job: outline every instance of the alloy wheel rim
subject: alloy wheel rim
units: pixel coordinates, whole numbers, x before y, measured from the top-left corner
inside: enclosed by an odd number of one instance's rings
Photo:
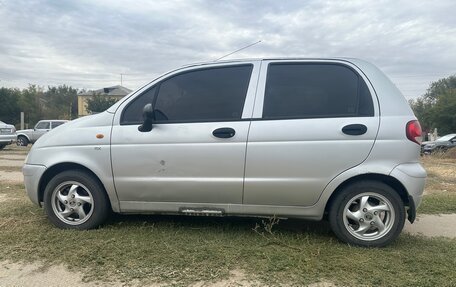
[[[80,225],[87,221],[92,215],[94,208],[93,196],[88,188],[79,182],[73,181],[65,181],[57,186],[52,193],[51,203],[54,214],[63,222],[70,225]]]
[[[377,193],[369,192],[359,194],[349,200],[344,208],[343,215],[343,219],[344,225],[347,231],[356,238],[365,241],[371,241],[380,239],[388,233],[394,225],[395,219],[395,211],[391,202],[385,197]]]

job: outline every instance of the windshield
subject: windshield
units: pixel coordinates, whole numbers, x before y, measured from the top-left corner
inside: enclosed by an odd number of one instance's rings
[[[452,138],[456,136],[456,134],[448,134],[450,135],[446,135],[436,140],[437,141],[448,141],[452,139]]]

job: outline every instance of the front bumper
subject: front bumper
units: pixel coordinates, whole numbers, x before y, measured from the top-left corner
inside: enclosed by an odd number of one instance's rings
[[[39,184],[40,180],[46,169],[46,167],[42,165],[37,165],[25,164],[22,169],[24,177],[24,182],[26,191],[28,196],[32,202],[38,205],[40,205],[39,198]]]

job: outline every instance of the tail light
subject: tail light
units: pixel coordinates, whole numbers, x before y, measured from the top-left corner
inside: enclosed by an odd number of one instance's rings
[[[406,135],[409,140],[416,143],[420,145],[420,144],[422,140],[422,130],[420,124],[418,120],[411,120],[413,121],[409,121],[406,126]]]

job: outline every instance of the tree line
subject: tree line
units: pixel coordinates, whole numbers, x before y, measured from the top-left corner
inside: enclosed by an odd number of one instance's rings
[[[26,88],[22,89],[0,87],[0,120],[6,123],[13,124],[18,128],[20,124],[20,112],[24,112],[25,118],[25,123],[32,127],[40,120],[47,119],[65,119],[70,120],[78,117],[78,102],[77,97],[78,93],[84,92],[84,90],[79,90],[70,86],[65,85],[53,86],[49,86],[46,88],[35,85],[30,85]],[[91,113],[95,113],[103,111],[116,102],[116,100],[100,95],[94,95],[88,102],[87,110]]]
[[[431,83],[425,94],[418,98],[410,101],[409,102],[422,127],[424,132],[432,132],[436,127],[440,136],[451,133],[456,133],[456,74]]]

